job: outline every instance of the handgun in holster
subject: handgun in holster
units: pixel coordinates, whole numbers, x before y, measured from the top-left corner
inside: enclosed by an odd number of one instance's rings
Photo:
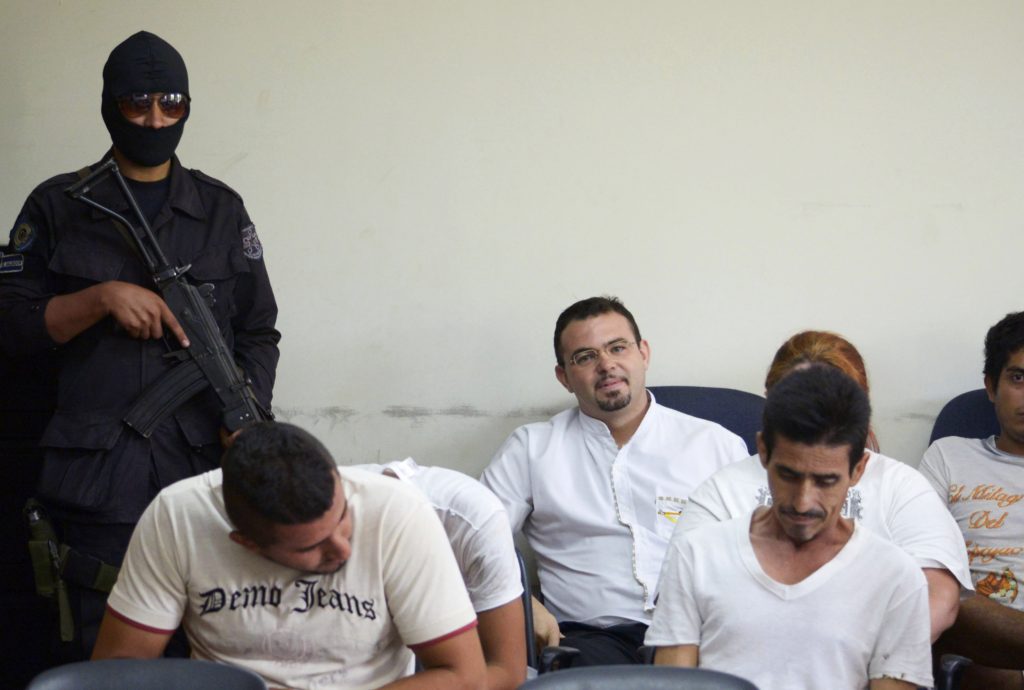
[[[53,525],[49,520],[42,505],[34,499],[29,499],[24,510],[29,529],[28,547],[33,568],[36,591],[42,597],[56,600],[59,616],[61,641],[68,642],[74,638],[74,629],[66,585],[61,576],[61,562],[59,544]]]
[[[74,639],[74,626],[67,589],[67,582],[86,588],[107,593],[112,589],[119,569],[96,558],[79,552],[59,542],[56,532],[43,507],[36,499],[29,499],[24,510],[29,529],[29,540],[28,544],[34,575],[36,590],[40,596],[55,599],[59,615],[61,640],[67,642]]]

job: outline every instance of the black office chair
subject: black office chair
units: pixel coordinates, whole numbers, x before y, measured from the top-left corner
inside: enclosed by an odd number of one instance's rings
[[[972,660],[962,656],[951,654],[943,654],[940,660],[938,672],[935,679],[935,690],[959,690],[962,678],[967,669],[973,664]]]
[[[717,423],[741,437],[752,455],[756,453],[756,433],[760,430],[765,399],[761,396],[756,394],[729,388],[690,386],[653,386],[649,387],[659,404],[687,414]]]
[[[526,638],[526,645],[527,665],[533,668],[538,669],[536,641],[534,635],[534,627],[531,598],[532,594],[527,567],[523,555],[517,547],[515,551],[519,567],[523,592],[521,597],[524,609],[524,618]]]
[[[114,659],[74,663],[49,669],[34,678],[25,690],[267,690],[267,686],[260,676],[243,668],[207,661],[170,658],[148,659]]]
[[[941,438],[951,436],[959,436],[969,438],[987,438],[1000,432],[999,424],[992,404],[985,389],[978,389],[958,395],[945,404],[935,421],[929,443]]]
[[[575,648],[558,646],[548,647],[538,651],[534,631],[534,624],[532,610],[532,594],[527,567],[523,556],[520,550],[516,548],[516,556],[518,561],[523,591],[522,597],[526,637],[527,665],[536,670],[539,674],[570,667],[574,659],[581,653]]]
[[[521,685],[519,690],[756,690],[756,686],[748,681],[733,675],[704,669],[643,666],[639,665],[618,665],[614,666],[595,666],[569,669],[555,673],[540,676]]]

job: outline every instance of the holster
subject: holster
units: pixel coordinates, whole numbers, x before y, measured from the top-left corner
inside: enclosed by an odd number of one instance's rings
[[[68,642],[74,640],[74,624],[67,591],[67,582],[83,587],[106,593],[112,589],[119,569],[96,558],[79,552],[59,542],[56,532],[43,507],[36,499],[30,498],[26,504],[24,512],[29,528],[29,538],[28,547],[32,564],[37,594],[46,598],[56,600],[59,618],[61,641]]]

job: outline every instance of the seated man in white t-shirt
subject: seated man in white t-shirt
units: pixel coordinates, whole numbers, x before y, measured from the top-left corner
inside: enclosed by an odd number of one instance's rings
[[[638,650],[651,617],[658,574],[676,516],[690,490],[721,467],[748,455],[746,445],[738,436],[711,422],[658,405],[644,384],[651,351],[630,311],[615,298],[594,297],[572,304],[557,318],[554,335],[555,377],[579,404],[545,422],[523,425],[505,441],[480,479],[504,503],[514,532],[522,531],[535,555],[544,605],[533,602],[535,629],[541,646],[561,644],[581,651],[574,665],[640,663]]]
[[[917,561],[929,583],[929,604],[932,641],[953,623],[957,614],[961,588],[971,589],[970,575],[959,529],[924,477],[911,466],[878,453],[877,441],[869,429],[868,439],[869,457],[866,469],[857,485],[850,488],[841,514],[901,548]],[[708,522],[720,521],[748,514],[755,506],[770,504],[766,471],[757,455],[725,467],[693,491],[683,511],[677,529],[690,530]],[[803,331],[789,338],[777,351],[765,380],[766,391],[796,368],[817,362],[835,367],[849,376],[868,394],[869,386],[863,358],[851,343],[837,334],[825,331]]]
[[[478,631],[487,665],[487,690],[513,690],[526,680],[526,653],[524,611],[521,597],[523,590],[520,571],[506,511],[499,500],[475,479],[457,471],[441,467],[421,467],[411,458],[382,465],[377,464],[357,465],[353,468],[398,478],[421,491],[435,510],[447,535],[478,619]]]
[[[964,689],[1024,689],[1024,591],[1024,486],[1024,312],[1009,314],[989,330],[985,342],[984,382],[1000,427],[999,435],[983,439],[948,437],[936,440],[927,450],[919,468],[951,512],[964,538],[976,595],[963,599],[955,625],[936,644],[937,653],[958,653],[976,662],[963,678]]]
[[[854,381],[833,367],[818,364],[792,372],[768,392],[758,444],[759,455],[767,471],[772,504],[734,519],[674,533],[660,578],[660,598],[645,642],[656,647],[655,664],[710,668],[746,678],[763,690],[793,690],[827,688],[838,690],[905,690],[932,684],[926,577],[907,553],[840,515],[848,490],[863,475],[868,458],[865,447],[871,410],[865,393]]]
[[[379,688],[484,688],[485,670],[474,613],[446,536],[431,507],[416,490],[372,474],[336,467],[327,450],[307,432],[288,424],[264,423],[244,430],[224,456],[222,469],[179,482],[162,491],[147,508],[134,533],[104,618],[92,658],[153,658],[161,655],[174,629],[182,622],[195,657],[239,665],[260,674],[271,687],[360,689]],[[426,670],[404,679],[411,660],[412,649]]]

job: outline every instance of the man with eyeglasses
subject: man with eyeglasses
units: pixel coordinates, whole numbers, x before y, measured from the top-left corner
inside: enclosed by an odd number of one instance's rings
[[[660,568],[677,516],[690,491],[722,466],[747,457],[746,445],[738,436],[711,422],[693,418],[657,404],[644,385],[651,352],[629,310],[615,297],[594,297],[572,304],[559,317],[554,331],[555,377],[579,404],[547,421],[519,427],[499,450],[480,478],[504,503],[514,532],[522,530],[536,556],[544,604],[534,601],[535,631],[540,645],[563,645],[581,650],[577,665],[639,663],[638,651],[651,618]]]
[[[8,357],[56,349],[60,362],[57,408],[41,439],[44,459],[37,493],[55,524],[63,547],[59,562],[68,591],[63,613],[61,658],[68,661],[89,656],[115,567],[119,566],[135,523],[151,499],[166,485],[217,467],[222,450],[221,411],[212,391],[202,391],[164,418],[149,437],[144,437],[121,421],[130,405],[176,363],[167,353],[189,346],[184,332],[158,293],[142,262],[110,219],[65,195],[64,190],[113,156],[166,254],[175,265],[190,266],[187,275],[193,282],[210,284],[213,317],[263,407],[269,409],[278,356],[277,308],[264,263],[262,247],[239,195],[219,181],[182,166],[174,154],[190,112],[189,80],[182,56],[163,39],[142,30],[114,47],[104,67],[101,113],[114,145],[99,164],[45,181],[32,192],[15,223],[10,243],[15,253],[0,289],[0,350]],[[114,183],[101,183],[90,192],[99,202],[132,217]]]

